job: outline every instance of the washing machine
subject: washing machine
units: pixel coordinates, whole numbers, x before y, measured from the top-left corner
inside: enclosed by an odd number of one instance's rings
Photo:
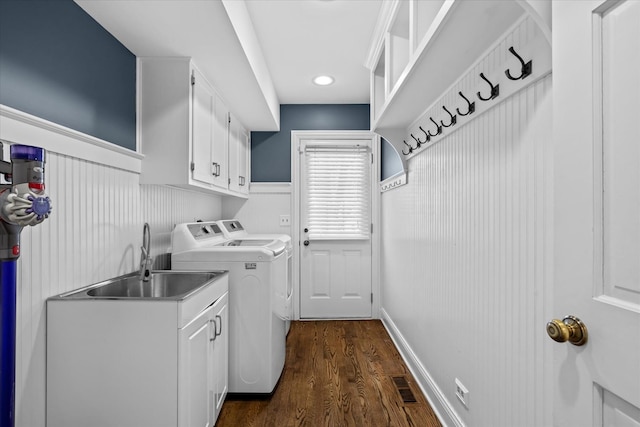
[[[279,239],[234,239],[226,237],[215,221],[177,224],[172,233],[171,262],[173,270],[229,270],[229,393],[269,394],[273,392],[284,367],[286,334],[285,323],[287,314],[286,301],[283,297],[286,293],[286,245]]]
[[[234,219],[224,220],[215,221],[219,226],[226,237],[230,239],[265,240],[266,239],[278,239],[285,243],[286,249],[286,295],[283,296],[286,302],[285,309],[287,314],[285,327],[287,335],[290,329],[290,322],[293,317],[293,278],[292,263],[293,251],[292,240],[290,236],[286,234],[256,234],[247,232],[239,220]]]

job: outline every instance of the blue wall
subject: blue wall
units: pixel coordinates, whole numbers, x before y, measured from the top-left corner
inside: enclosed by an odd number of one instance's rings
[[[370,120],[369,104],[349,104],[345,105],[323,104],[304,105],[294,104],[285,104],[280,106],[280,132],[251,132],[251,181],[256,182],[291,182],[291,150],[290,143],[292,130],[370,130]]]
[[[71,0],[0,0],[0,103],[130,149],[136,150],[136,57]]]

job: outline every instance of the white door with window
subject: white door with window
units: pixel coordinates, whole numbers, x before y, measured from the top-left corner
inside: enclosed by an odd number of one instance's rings
[[[371,237],[372,219],[372,137],[365,139],[300,139],[298,147],[300,188],[299,192],[300,284],[300,318],[369,318],[372,314],[372,241]]]
[[[582,346],[548,341],[553,348],[553,373],[550,378],[553,394],[553,422],[555,426],[640,426],[640,1],[600,1],[553,1],[554,125],[554,269],[552,315],[569,327],[556,327],[561,340],[579,335],[580,329],[568,315],[578,317],[588,329],[587,342]]]

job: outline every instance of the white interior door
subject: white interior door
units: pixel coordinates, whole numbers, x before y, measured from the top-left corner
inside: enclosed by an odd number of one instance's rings
[[[582,320],[588,329],[588,340],[584,346],[549,342],[553,346],[554,370],[552,378],[554,426],[640,426],[640,1],[621,1],[553,2],[554,108],[555,203],[554,212],[554,317],[573,315]]]
[[[303,140],[300,145],[300,235],[300,318],[367,318],[372,316],[372,280],[371,267],[372,245],[371,238],[372,206],[371,197],[372,167],[371,140]]]

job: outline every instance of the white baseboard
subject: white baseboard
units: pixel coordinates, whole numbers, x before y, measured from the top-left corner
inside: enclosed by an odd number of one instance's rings
[[[381,319],[385,327],[420,388],[429,402],[438,418],[443,426],[465,427],[465,425],[421,362],[413,351],[384,308],[381,308]]]

